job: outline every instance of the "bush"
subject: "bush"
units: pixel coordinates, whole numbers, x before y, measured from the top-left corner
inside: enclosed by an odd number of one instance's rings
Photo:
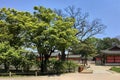
[[[62,73],[66,72],[68,67],[65,61],[57,60],[59,61],[56,61],[54,65],[54,69],[56,72],[57,73]]]
[[[77,63],[76,63],[72,61],[68,61],[67,63],[68,71],[71,72],[75,72],[75,70],[78,66]]]
[[[49,73],[60,73],[71,72],[75,72],[76,67],[78,67],[77,63],[75,63],[72,61],[65,61],[57,60],[53,58],[54,59],[50,59],[47,63],[47,69]]]
[[[54,66],[57,60],[58,59],[53,58],[51,59],[47,62],[47,69],[49,73],[55,73],[55,71]]]

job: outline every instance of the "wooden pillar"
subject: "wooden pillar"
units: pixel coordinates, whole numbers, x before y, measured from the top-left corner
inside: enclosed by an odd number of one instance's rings
[[[104,58],[104,65],[107,63],[106,58],[107,60],[107,55],[105,55]]]

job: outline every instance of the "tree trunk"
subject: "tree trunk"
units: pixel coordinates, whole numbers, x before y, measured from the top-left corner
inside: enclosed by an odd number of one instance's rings
[[[15,67],[17,72],[19,67],[17,66],[16,66]]]
[[[65,49],[64,49],[60,52],[62,52],[61,57],[62,62],[63,61],[67,60],[66,59]]]
[[[44,61],[42,57],[41,68],[41,73],[43,73],[47,72],[47,61],[49,60],[50,56],[51,55],[45,54],[44,57]],[[43,55],[42,54],[42,56],[43,56]]]
[[[53,51],[54,53],[55,48],[52,50],[51,50],[49,54],[47,52],[39,53],[40,55],[41,67],[40,65],[41,71],[41,73],[47,72],[47,62],[49,59],[52,53]],[[44,53],[44,54],[43,55],[43,53]]]
[[[43,54],[41,54],[40,58],[41,56],[41,67],[40,65],[41,69],[41,73],[45,72],[44,71],[44,65],[43,58]]]
[[[7,73],[9,70],[9,61],[8,63],[5,59],[4,66],[4,68]]]
[[[44,57],[45,57],[44,64],[44,71],[47,72],[48,71],[47,68],[47,61],[49,60],[50,56],[47,54],[45,54]]]

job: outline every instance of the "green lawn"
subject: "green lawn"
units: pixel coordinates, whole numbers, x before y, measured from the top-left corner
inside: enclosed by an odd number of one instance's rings
[[[110,70],[120,73],[120,67],[112,67]]]

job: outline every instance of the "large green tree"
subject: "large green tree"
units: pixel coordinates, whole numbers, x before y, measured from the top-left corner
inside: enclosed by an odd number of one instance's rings
[[[31,45],[34,46],[36,46],[37,50],[40,55],[42,61],[41,66],[41,70],[42,72],[46,70],[47,69],[44,69],[48,60],[52,53],[56,49],[60,50],[62,53],[62,55],[66,55],[65,54],[65,49],[66,49],[74,43],[77,42],[77,37],[76,39],[75,35],[77,31],[77,30],[72,28],[74,20],[75,19],[67,18],[63,18],[60,16],[59,16],[53,12],[50,8],[45,8],[41,6],[39,7],[34,7],[35,11],[34,13],[34,17],[35,21],[30,25],[32,25],[28,31],[29,31],[28,34],[29,34],[29,38],[32,43]],[[65,57],[63,56],[62,59],[63,60],[65,60]],[[44,57],[45,59],[42,58]],[[45,66],[43,66],[44,64]]]
[[[65,60],[65,49],[66,49],[72,45],[72,44],[77,42],[78,41],[75,35],[77,32],[77,30],[72,28],[72,27],[74,23],[74,19],[72,18],[64,17],[59,16],[55,13],[49,8],[48,9],[43,7],[34,7],[35,12],[33,13],[35,14],[30,14],[29,12],[25,12],[19,11],[13,9],[7,8],[9,9],[4,8],[0,9],[0,32],[0,41],[1,43],[7,41],[10,47],[14,48],[15,50],[16,51],[22,48],[25,48],[25,46],[30,47],[36,47],[38,52],[39,53],[42,60],[42,63],[41,70],[45,70],[44,68],[46,65],[46,63],[54,50],[57,49],[61,51],[62,52],[62,56],[61,59],[64,60]],[[17,64],[19,63],[15,63],[17,69]],[[17,60],[19,58],[13,58]],[[44,60],[43,58],[44,56]]]
[[[0,9],[0,42],[2,47],[4,42],[5,44],[7,41],[7,45],[6,44],[3,46],[7,46],[5,48],[8,49],[8,50],[7,50],[4,52],[1,51],[0,54],[1,52],[1,57],[3,57],[3,53],[5,54],[4,58],[6,59],[1,58],[5,66],[5,69],[8,67],[8,69],[10,64],[15,66],[15,67],[17,70],[19,66],[20,68],[21,59],[22,55],[19,53],[24,52],[25,47],[28,41],[25,41],[28,39],[26,39],[27,37],[25,36],[27,32],[27,28],[30,26],[30,22],[32,22],[32,20],[35,21],[32,19],[32,15],[28,12],[16,11],[18,10],[7,8],[9,9],[5,8],[1,8],[3,9]],[[8,54],[9,49],[12,51],[13,49],[14,51],[10,53]],[[16,56],[8,57],[13,54],[14,52],[14,55],[18,55]],[[8,62],[7,60],[5,64],[5,60],[9,57]],[[6,67],[6,65],[7,65],[9,66]],[[22,50],[24,51],[21,51]],[[17,57],[18,56],[20,57]]]

